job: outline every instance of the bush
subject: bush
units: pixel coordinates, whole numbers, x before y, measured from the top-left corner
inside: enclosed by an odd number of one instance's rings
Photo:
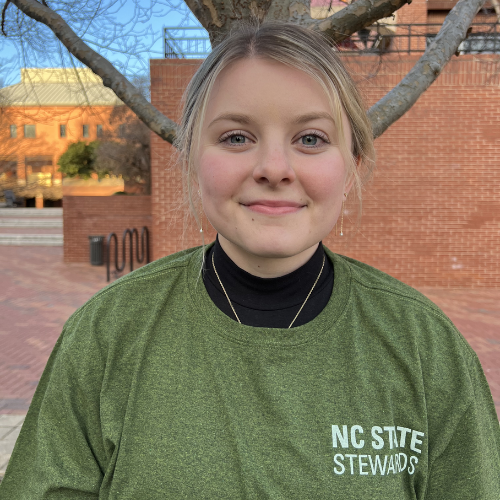
[[[77,176],[83,179],[87,179],[90,178],[92,173],[97,173],[101,179],[107,172],[95,170],[95,152],[99,145],[99,141],[94,141],[88,144],[82,141],[78,141],[69,145],[67,150],[58,160],[59,169],[58,170],[69,177],[75,177]]]

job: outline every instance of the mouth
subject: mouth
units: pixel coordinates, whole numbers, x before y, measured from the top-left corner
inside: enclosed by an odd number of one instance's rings
[[[266,215],[282,215],[294,213],[298,212],[300,209],[304,208],[305,205],[297,203],[292,201],[282,200],[256,200],[248,203],[243,203],[241,204],[253,212],[254,212]]]

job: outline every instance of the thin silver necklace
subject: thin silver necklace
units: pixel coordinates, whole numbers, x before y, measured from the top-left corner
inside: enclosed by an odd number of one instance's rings
[[[323,253],[323,260],[321,268],[319,273],[312,287],[302,305],[292,321],[287,329],[290,329],[294,323],[308,300],[314,289],[323,271],[324,266],[325,262],[325,256]],[[242,324],[225,289],[219,276],[215,266],[214,259],[214,251],[212,251],[212,265],[220,285],[236,318],[239,324]]]

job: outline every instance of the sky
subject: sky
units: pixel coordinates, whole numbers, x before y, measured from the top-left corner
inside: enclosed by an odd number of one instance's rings
[[[85,38],[91,47],[112,62],[121,71],[128,75],[148,73],[148,59],[163,57],[163,28],[184,25],[200,25],[181,0],[103,0],[111,6],[106,17],[102,16],[98,20],[99,26],[96,33],[92,33],[82,20],[79,26],[73,25],[79,33],[85,32]],[[64,47],[62,57],[58,51],[60,50],[54,36],[46,29],[40,28],[41,37],[29,43],[21,44],[19,40],[0,36],[0,85],[5,86],[20,82],[20,67],[71,67],[71,62]],[[130,35],[120,38],[117,33],[113,33],[112,25],[121,24]],[[138,58],[126,53],[136,41],[140,44]],[[17,8],[11,3],[7,13],[12,19],[16,14]],[[88,18],[88,11],[81,15]],[[68,16],[63,13],[63,17],[67,20]],[[58,5],[62,5],[62,1],[58,0]],[[50,5],[57,5],[54,0]],[[34,30],[27,30],[32,34]]]

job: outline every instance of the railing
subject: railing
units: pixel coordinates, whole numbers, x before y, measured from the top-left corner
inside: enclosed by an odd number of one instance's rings
[[[341,43],[339,48],[343,53],[356,54],[407,53],[407,54],[422,53],[426,50],[427,46],[431,44],[441,28],[443,24],[391,24],[377,23],[368,28],[359,31]],[[459,46],[457,53],[461,55],[466,54],[500,54],[500,26],[498,22],[492,23],[474,23],[470,26],[467,37]]]
[[[122,261],[121,265],[118,265],[118,242],[116,234],[113,232],[108,235],[106,243],[106,262],[107,282],[110,282],[110,264],[111,242],[114,238],[115,244],[115,269],[114,273],[117,275],[125,269],[126,263],[126,249],[127,235],[129,240],[129,251],[130,271],[133,271],[134,258],[133,245],[133,237],[135,234],[136,257],[138,264],[142,263],[146,258],[146,263],[150,263],[149,234],[148,228],[144,226],[141,231],[141,251],[139,254],[139,237],[137,229],[127,229],[123,232],[122,241]]]
[[[202,27],[189,27],[164,27],[164,58],[206,58],[211,51],[211,44],[206,30]]]
[[[395,53],[405,53],[410,54],[423,53],[436,36],[443,24],[392,24],[379,22],[354,34],[339,44],[339,49],[344,53],[351,55]],[[166,27],[164,31],[164,50],[165,58],[205,58],[211,52],[211,44],[207,33],[203,27]],[[500,26],[498,22],[492,23],[474,23],[470,26],[468,37],[459,45],[458,54],[500,54]]]

